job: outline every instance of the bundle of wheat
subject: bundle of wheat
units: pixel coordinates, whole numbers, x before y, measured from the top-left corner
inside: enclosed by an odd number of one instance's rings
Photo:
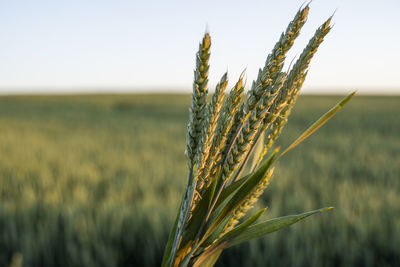
[[[306,21],[309,10],[308,5],[299,10],[268,56],[265,65],[259,72],[246,97],[241,97],[244,90],[243,74],[227,96],[224,92],[228,84],[227,73],[223,75],[215,90],[213,97],[207,102],[208,86],[208,76],[211,40],[210,35],[206,32],[196,55],[196,63],[186,149],[189,171],[187,186],[178,214],[165,250],[162,266],[213,266],[223,249],[283,228],[316,213],[331,209],[331,207],[300,214],[278,218],[255,224],[256,220],[264,213],[265,209],[260,210],[239,224],[240,220],[247,214],[268,185],[273,174],[273,165],[279,158],[310,135],[336,113],[355,93],[350,94],[310,127],[281,154],[277,148],[265,159],[269,149],[280,134],[306,77],[310,61],[330,29],[331,17],[319,27],[291,69],[287,72],[282,71],[285,58]],[[255,159],[248,174],[242,175],[251,154]]]

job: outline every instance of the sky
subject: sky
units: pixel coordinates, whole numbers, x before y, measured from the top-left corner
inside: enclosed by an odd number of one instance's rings
[[[53,1],[3,0],[0,4],[0,94],[27,93],[124,92],[191,92],[196,50],[205,31],[209,31],[212,39],[210,66],[210,91],[227,70],[230,84],[234,84],[242,71],[246,69],[247,85],[249,86],[277,40],[304,1],[300,0],[226,1],[159,1],[85,0]],[[311,63],[311,67],[303,88],[305,93],[347,93],[357,89],[359,93],[374,94],[400,94],[400,29],[399,24],[400,0],[314,0],[310,5],[309,18],[287,59],[285,70],[300,53],[319,25],[335,12],[333,20],[334,26]]]

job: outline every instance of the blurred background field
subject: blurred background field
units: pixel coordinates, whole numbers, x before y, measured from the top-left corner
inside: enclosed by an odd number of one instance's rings
[[[190,95],[160,95],[147,95],[7,96],[0,96],[0,266],[23,260],[23,266],[159,266],[167,236],[185,185],[186,163],[184,152]],[[273,181],[264,194],[261,206],[268,206],[267,218],[297,213],[333,205],[334,211],[312,217],[289,228],[224,252],[217,266],[400,266],[400,96],[356,96],[340,113],[308,140],[292,151],[280,161]],[[284,147],[292,141],[309,125],[339,100],[340,96],[307,96],[301,96],[278,143]]]

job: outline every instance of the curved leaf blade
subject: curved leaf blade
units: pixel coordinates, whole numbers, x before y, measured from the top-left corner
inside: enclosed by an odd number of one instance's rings
[[[266,208],[264,208],[250,217],[242,223],[227,233],[221,238],[221,242],[222,242],[233,239],[235,237],[239,235],[243,232],[259,218],[266,210]]]
[[[276,218],[260,223],[254,225],[249,227],[239,235],[232,239],[226,247],[230,247],[238,244],[244,242],[248,241],[254,238],[260,237],[267,234],[274,232],[283,228],[289,226],[314,214],[323,212],[329,210],[333,209],[333,207],[327,207],[329,208],[324,208],[312,211],[311,211],[296,215],[292,215]]]
[[[356,91],[354,91],[343,99],[327,112],[321,117],[313,124],[307,129],[287,148],[281,153],[279,157],[281,157],[282,156],[295,147],[306,139],[323,125],[335,115],[348,101],[355,95]]]

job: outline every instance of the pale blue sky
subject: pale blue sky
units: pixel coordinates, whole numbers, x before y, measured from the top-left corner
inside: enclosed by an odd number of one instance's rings
[[[195,52],[207,26],[212,36],[212,51],[210,75],[210,85],[214,86],[224,71],[229,70],[230,84],[234,83],[242,70],[247,67],[248,86],[255,77],[258,69],[262,66],[267,55],[304,0],[222,1],[136,1],[108,0],[84,1],[80,0],[52,1],[2,0],[0,4],[0,93],[43,92],[104,92],[145,91],[190,92],[193,75]],[[358,89],[360,93],[400,93],[399,49],[400,43],[400,0],[314,0],[311,4],[309,18],[288,59],[293,59],[303,48],[317,27],[337,9],[334,19],[334,27],[314,59],[304,87],[304,92],[341,93]]]

